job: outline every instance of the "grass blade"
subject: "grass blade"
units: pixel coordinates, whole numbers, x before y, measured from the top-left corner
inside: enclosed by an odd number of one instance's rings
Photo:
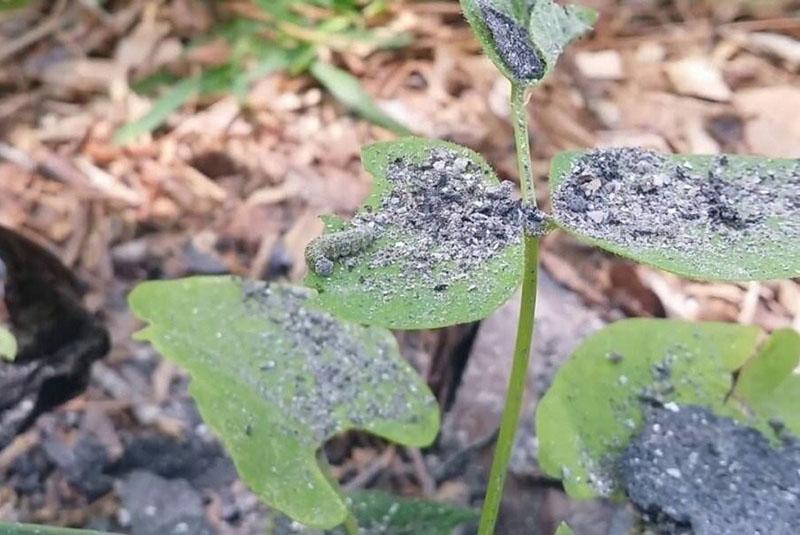
[[[332,95],[349,109],[373,123],[388,129],[400,135],[407,135],[412,132],[404,125],[389,116],[380,109],[372,98],[363,88],[357,78],[346,72],[325,62],[318,61],[311,65],[310,72]]]
[[[202,77],[198,75],[181,81],[171,88],[168,92],[155,102],[151,109],[142,117],[121,127],[114,133],[113,142],[119,145],[125,145],[142,135],[150,132],[165,122],[169,116],[199,92]]]

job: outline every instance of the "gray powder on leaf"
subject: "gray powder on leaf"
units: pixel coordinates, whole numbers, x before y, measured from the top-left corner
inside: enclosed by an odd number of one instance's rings
[[[571,227],[590,237],[606,240],[627,248],[672,250],[687,254],[702,252],[709,255],[724,255],[733,247],[750,249],[757,254],[755,243],[784,240],[788,243],[800,240],[800,162],[779,173],[761,164],[734,164],[725,156],[717,157],[709,168],[696,168],[687,162],[677,164],[656,152],[631,148],[592,151],[576,160],[554,195],[553,204],[556,217]]]
[[[525,27],[521,25],[510,16],[492,5],[487,0],[478,0],[478,5],[484,21],[491,34],[497,53],[517,80],[533,82],[543,78],[546,66],[541,54],[534,46]]]
[[[284,414],[309,426],[316,440],[324,440],[351,424],[357,427],[380,420],[414,423],[418,421],[420,392],[415,384],[403,389],[413,373],[408,366],[392,356],[391,341],[375,334],[365,337],[364,328],[358,325],[340,322],[325,312],[306,306],[309,292],[301,288],[245,282],[243,288],[245,302],[258,307],[258,311],[270,325],[264,332],[264,347],[268,350],[259,369],[263,377],[252,377],[265,398],[279,407]],[[277,328],[283,334],[279,337],[274,336]]]
[[[424,286],[435,291],[444,291],[456,282],[468,280],[469,272],[481,267],[511,246],[520,244],[523,231],[538,235],[546,232],[549,222],[542,212],[527,206],[513,196],[513,186],[510,182],[494,185],[486,181],[488,171],[457,151],[437,147],[421,162],[399,157],[387,166],[386,177],[391,187],[375,211],[359,213],[352,221],[350,232],[360,236],[365,230],[378,240],[364,247],[352,248],[352,253],[336,260],[340,268],[353,269],[358,265],[372,269],[398,268],[394,281],[383,278],[364,281],[365,287],[390,295],[402,287]],[[402,279],[403,284],[398,284],[397,278]]]
[[[795,535],[800,524],[800,445],[795,440],[775,449],[759,431],[726,418],[717,416],[707,409],[693,406],[677,406],[663,409],[649,408],[644,429],[629,445],[619,460],[618,471],[624,489],[647,520],[657,526],[658,533],[706,535],[737,534]]]

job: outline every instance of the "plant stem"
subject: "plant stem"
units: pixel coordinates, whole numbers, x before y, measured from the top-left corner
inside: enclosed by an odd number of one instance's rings
[[[349,512],[347,517],[343,525],[347,534],[350,535],[359,535],[359,528],[358,523],[352,512]]]
[[[523,200],[534,206],[537,204],[529,138],[528,115],[526,104],[526,87],[518,84],[512,84],[511,107],[513,125],[514,129],[520,186]]]
[[[527,234],[524,239],[524,265],[521,304],[512,366],[507,393],[500,429],[490,472],[486,496],[482,510],[478,535],[493,535],[500,507],[509,463],[519,422],[526,382],[532,344],[536,301],[538,265],[539,239]],[[524,201],[535,206],[536,202],[535,188],[530,153],[527,110],[525,104],[525,88],[514,84],[512,88],[512,107],[520,181]]]

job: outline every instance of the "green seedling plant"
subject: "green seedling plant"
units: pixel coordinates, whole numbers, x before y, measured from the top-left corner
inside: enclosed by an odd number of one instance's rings
[[[565,46],[591,29],[596,14],[578,6],[563,7],[551,1],[462,0],[463,11],[488,55],[509,81],[522,199],[516,199],[480,155],[451,143],[410,137],[365,147],[361,160],[375,179],[372,193],[352,221],[326,216],[326,233],[308,246],[306,289],[220,278],[144,283],[131,294],[131,307],[150,325],[138,335],[192,373],[192,392],[206,421],[221,435],[244,479],[265,502],[303,523],[327,530],[341,523],[352,534],[359,529],[351,498],[341,495],[320,452],[325,440],[346,429],[360,428],[407,445],[427,446],[437,435],[439,416],[430,392],[400,360],[388,329],[428,329],[483,319],[522,287],[522,301],[509,387],[480,519],[479,534],[493,534],[521,408],[532,340],[540,237],[556,227],[614,253],[695,279],[744,281],[796,276],[800,273],[799,162],[739,156],[672,156],[632,148],[563,153],[554,160],[550,180],[553,213],[547,216],[537,209],[529,140],[527,94],[551,72]],[[563,371],[539,408],[538,422],[543,469],[563,480],[568,493],[579,498],[616,493],[612,469],[602,469],[642,427],[643,411],[634,402],[648,385],[645,371],[682,347],[684,358],[670,361],[675,377],[696,375],[691,384],[672,387],[670,402],[702,405],[727,416],[736,415],[762,430],[772,417],[797,418],[786,401],[794,390],[785,373],[791,367],[747,364],[760,345],[756,328],[635,321],[613,326],[588,342]],[[636,371],[612,384],[579,370],[583,352],[617,355]],[[784,376],[743,386],[749,368],[780,371]],[[727,395],[738,372],[737,396]],[[437,525],[432,518],[426,532],[444,532]],[[603,418],[586,416],[607,409]]]
[[[470,510],[368,492],[347,495],[339,486],[323,453],[327,439],[356,428],[404,445],[426,448],[439,433],[439,408],[431,392],[401,356],[390,329],[427,329],[479,320],[489,315],[521,287],[522,300],[508,391],[479,522],[480,535],[494,533],[521,408],[533,337],[540,237],[557,228],[615,254],[699,280],[753,281],[800,276],[800,165],[798,161],[736,156],[673,156],[637,149],[592,150],[564,153],[554,159],[550,175],[551,215],[537,209],[528,124],[528,94],[553,70],[564,47],[591,29],[597,15],[581,6],[562,7],[551,0],[462,0],[463,11],[488,56],[511,84],[511,108],[517,151],[521,200],[476,152],[444,141],[407,137],[366,147],[361,160],[375,179],[372,193],[351,221],[325,216],[326,232],[307,248],[308,275],[304,287],[223,276],[144,282],[129,295],[130,306],[148,325],[136,335],[191,374],[190,392],[207,424],[219,435],[244,481],[267,505],[312,528],[357,533],[447,534],[464,521],[477,520]],[[663,421],[676,409],[697,418],[732,418],[775,439],[800,432],[798,376],[792,373],[800,359],[800,337],[790,331],[775,332],[768,340],[756,327],[628,319],[593,335],[561,370],[537,410],[540,465],[575,498],[645,496],[647,491],[624,483],[640,458],[632,454],[618,462],[644,428],[651,408],[660,408]],[[725,423],[719,431],[738,433],[736,425]],[[564,524],[557,533],[572,533]]]
[[[133,83],[133,90],[146,95],[158,95],[150,109],[138,119],[122,126],[114,134],[114,142],[124,145],[157,128],[166,122],[171,114],[192,99],[234,95],[243,100],[253,82],[273,72],[285,72],[293,76],[308,74],[349,110],[378,125],[400,134],[409,134],[408,128],[382,111],[355,76],[320,57],[320,50],[346,51],[357,47],[363,50],[373,50],[399,48],[409,44],[411,36],[380,27],[370,28],[367,20],[383,15],[388,8],[385,0],[358,1],[354,0],[253,0],[251,10],[236,12],[211,30],[211,38],[223,38],[232,49],[231,57],[221,65],[205,68],[185,78],[179,78],[167,71],[160,71]],[[190,48],[207,42],[207,36],[191,44]],[[216,8],[221,11],[227,10],[224,2],[217,2]],[[317,14],[313,17],[307,14],[311,11]]]

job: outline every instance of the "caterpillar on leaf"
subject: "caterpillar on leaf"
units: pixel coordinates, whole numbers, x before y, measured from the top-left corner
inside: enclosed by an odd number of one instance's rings
[[[308,265],[313,272],[323,277],[331,277],[335,260],[354,255],[363,251],[373,244],[379,234],[376,228],[367,225],[320,236],[312,241],[305,250],[305,258]]]

